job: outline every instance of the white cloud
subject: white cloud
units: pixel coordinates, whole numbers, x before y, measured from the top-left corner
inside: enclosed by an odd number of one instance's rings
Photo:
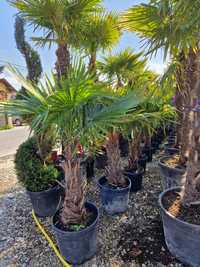
[[[157,63],[149,62],[148,65],[149,68],[153,71],[160,75],[162,75],[165,71],[167,67],[167,63]]]

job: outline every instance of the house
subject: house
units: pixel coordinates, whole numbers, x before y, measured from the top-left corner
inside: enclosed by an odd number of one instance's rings
[[[0,78],[0,101],[5,101],[16,97],[17,91],[6,79],[7,78]],[[0,126],[3,126],[9,124],[9,125],[11,124],[12,126],[12,119],[10,118],[6,115],[0,115]]]

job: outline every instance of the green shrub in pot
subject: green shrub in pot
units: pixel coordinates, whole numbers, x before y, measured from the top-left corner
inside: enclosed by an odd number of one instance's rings
[[[34,192],[38,192],[47,190],[52,187],[54,187],[57,183],[57,179],[59,179],[60,174],[56,168],[51,164],[43,163],[38,154],[37,142],[35,137],[31,137],[26,141],[22,144],[20,146],[16,154],[15,159],[15,165],[17,176],[19,180],[28,191]]]
[[[25,187],[30,198],[34,209],[37,215],[43,217],[48,216],[52,216],[56,211],[59,206],[61,199],[61,189],[57,181],[61,179],[61,174],[54,165],[49,163],[42,160],[38,151],[38,144],[35,137],[32,137],[23,143],[22,143],[17,151],[15,158],[15,165],[17,176],[19,180],[23,185]]]

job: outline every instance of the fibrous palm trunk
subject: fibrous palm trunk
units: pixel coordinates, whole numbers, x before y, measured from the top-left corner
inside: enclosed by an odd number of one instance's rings
[[[67,44],[59,44],[58,49],[57,47],[56,54],[57,58],[56,65],[55,64],[58,80],[59,80],[63,77],[67,77],[68,71],[69,71],[70,63],[70,53]]]
[[[62,166],[65,173],[65,195],[62,212],[61,217],[62,222],[64,225],[77,224],[81,224],[84,222],[86,214],[85,205],[85,188],[86,184],[85,180],[83,180],[81,176],[80,159],[73,155],[71,146],[67,145],[65,148],[65,161]]]
[[[177,125],[177,141],[176,146],[181,148],[180,149],[180,155],[179,164],[181,165],[185,165],[188,157],[189,132],[188,125],[189,127],[189,123],[188,108],[190,104],[189,95],[190,97],[190,83],[186,74],[187,72],[189,62],[184,53],[182,52],[179,56],[179,61],[180,65],[176,74],[177,84],[178,84],[176,98],[176,107],[178,116]]]
[[[108,160],[108,166],[106,167],[106,171],[109,184],[117,186],[122,186],[122,187],[126,185],[126,183],[125,179],[123,175],[122,169],[122,165],[120,153],[119,144],[119,134],[117,133],[109,133],[108,138],[106,145],[106,149]]]
[[[130,169],[134,169],[137,168],[138,161],[140,153],[140,147],[141,135],[139,134],[137,134],[132,140],[129,144],[129,167]]]
[[[89,62],[89,71],[94,74],[96,75],[96,52],[91,52]]]
[[[190,86],[189,103],[190,104],[187,111],[189,120],[188,121],[189,142],[188,144],[189,152],[189,156],[187,165],[186,178],[186,182],[183,191],[183,202],[186,206],[193,204],[200,204],[200,112],[199,108],[200,86],[200,50],[196,51],[191,49],[188,58],[187,76],[186,79]]]

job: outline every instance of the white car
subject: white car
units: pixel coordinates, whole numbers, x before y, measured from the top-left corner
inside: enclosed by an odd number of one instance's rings
[[[22,118],[17,116],[13,116],[12,119],[12,123],[17,126],[22,126]]]

